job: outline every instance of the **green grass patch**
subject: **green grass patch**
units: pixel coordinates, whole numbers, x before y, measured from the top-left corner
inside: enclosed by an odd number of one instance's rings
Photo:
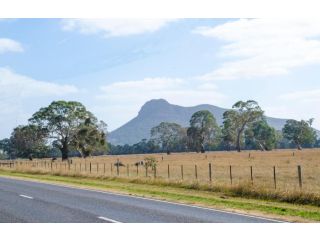
[[[291,221],[320,221],[320,211],[317,196],[310,195],[311,200],[302,192],[293,193],[271,192],[261,189],[251,189],[247,186],[226,187],[222,186],[200,185],[197,183],[170,182],[161,180],[143,179],[133,179],[106,177],[94,177],[82,176],[78,174],[67,175],[55,174],[48,174],[36,171],[32,172],[20,172],[5,170],[0,170],[0,175],[56,183],[66,184],[79,187],[83,187],[124,193],[133,195],[149,197],[166,200],[222,209],[232,210],[259,215],[268,216]]]

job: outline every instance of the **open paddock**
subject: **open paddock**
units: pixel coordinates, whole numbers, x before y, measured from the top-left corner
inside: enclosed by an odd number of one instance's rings
[[[268,152],[255,151],[231,152],[182,153],[160,154],[108,155],[104,156],[90,157],[85,159],[77,158],[72,158],[72,165],[66,162],[56,161],[52,162],[51,159],[36,159],[32,161],[25,160],[5,161],[1,161],[0,168],[10,168],[22,171],[26,171],[35,170],[44,172],[63,173],[74,173],[93,176],[109,176],[127,178],[154,178],[172,181],[197,182],[204,184],[229,185],[237,186],[242,184],[249,185],[260,186],[267,189],[275,189],[283,191],[297,191],[302,190],[305,192],[320,193],[320,149],[305,149],[301,151],[295,150],[276,150]],[[154,157],[157,161],[156,172],[149,168],[148,170],[142,165],[136,165],[137,162],[144,161],[145,157]],[[115,164],[119,160],[124,166],[117,167]]]

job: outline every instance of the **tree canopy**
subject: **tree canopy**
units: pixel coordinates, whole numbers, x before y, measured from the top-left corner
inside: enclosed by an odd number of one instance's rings
[[[174,123],[162,122],[157,126],[153,127],[151,130],[151,137],[156,143],[160,144],[163,149],[168,153],[166,154],[170,154],[171,150],[174,146],[179,144],[183,144],[183,142],[186,138],[186,134],[185,129],[180,126],[181,125]]]
[[[317,139],[317,133],[312,127],[313,119],[305,121],[288,120],[282,130],[276,130],[268,124],[262,110],[256,101],[249,100],[245,101],[239,101],[233,105],[231,110],[225,111],[223,115],[223,123],[221,127],[217,125],[215,117],[207,110],[198,111],[191,116],[188,127],[183,127],[176,123],[168,122],[162,122],[151,129],[151,138],[142,140],[132,145],[113,145],[106,142],[107,126],[104,122],[99,120],[79,102],[69,101],[54,101],[48,106],[42,108],[31,116],[28,125],[15,127],[10,138],[0,139],[0,159],[26,158],[30,156],[39,157],[62,157],[63,160],[67,160],[69,156],[78,156],[87,157],[91,155],[99,155],[106,154],[109,150],[109,154],[130,154],[168,152],[166,153],[192,151],[201,152],[219,150],[259,149],[266,152],[275,148],[296,148],[320,146],[320,139]]]
[[[13,148],[12,143],[10,139],[9,138],[5,138],[1,140],[0,141],[1,158],[2,159],[10,158],[8,159],[10,159],[15,157],[14,152],[14,146]]]
[[[205,145],[213,141],[215,134],[217,133],[218,127],[216,120],[213,115],[209,111],[205,110],[200,110],[202,111],[195,112],[191,117],[190,122],[190,126],[187,131],[187,134],[189,138],[191,138],[190,142],[197,152],[201,151],[202,152],[206,151],[205,150]]]
[[[13,149],[14,147],[14,152],[15,156],[23,158],[32,157],[36,157],[41,158],[46,156],[49,150],[46,139],[49,133],[45,129],[35,125],[27,125],[25,126],[19,126],[14,129],[11,135],[10,139]]]
[[[93,139],[98,139],[99,144],[103,145],[106,143],[100,139],[104,136],[98,126],[96,117],[90,112],[81,103],[73,101],[54,101],[47,107],[42,108],[34,114],[29,120],[30,123],[46,130],[48,134],[48,138],[50,138],[54,146],[60,150],[62,155],[62,160],[67,160],[70,148],[71,147],[75,147],[85,156],[91,152],[92,152],[92,143]],[[88,146],[88,145],[90,145],[90,150]],[[94,145],[96,145],[95,141]]]
[[[317,139],[317,135],[315,131],[312,127],[313,119],[311,119],[307,121],[303,120],[299,121],[295,120],[287,120],[287,121],[282,131],[284,137],[296,145],[296,147],[300,150],[302,149],[302,145],[307,144],[308,144],[312,145],[316,143]]]
[[[257,121],[262,120],[263,112],[257,102],[252,100],[245,101],[247,102],[240,101],[236,102],[232,107],[232,109],[227,111],[223,114],[223,118],[224,122],[223,123],[224,127],[225,139],[228,139],[229,142],[233,142],[234,143],[238,152],[242,151],[241,150],[241,144],[244,132],[247,127]]]
[[[273,127],[269,126],[265,119],[255,122],[247,129],[245,133],[245,137],[247,145],[251,143],[254,147],[259,149],[263,151],[268,151],[274,149],[276,146],[277,140],[277,136],[276,131]]]
[[[100,151],[105,152],[108,148],[106,142],[106,125],[102,120],[100,123],[94,122],[89,118],[88,117],[83,124],[80,124],[71,144],[71,145],[75,147],[81,155],[81,156],[85,158],[89,156],[95,151]]]

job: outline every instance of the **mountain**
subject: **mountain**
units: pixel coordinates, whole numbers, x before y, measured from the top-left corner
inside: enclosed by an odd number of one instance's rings
[[[215,117],[219,125],[223,124],[222,123],[222,119],[223,113],[227,110],[213,105],[205,104],[195,106],[191,107],[184,107],[172,104],[163,99],[155,99],[147,102],[142,106],[137,116],[122,126],[115,130],[110,133],[108,137],[108,141],[113,144],[117,145],[132,144],[136,143],[144,139],[150,139],[150,132],[151,128],[157,125],[162,122],[174,122],[179,124],[184,127],[187,127],[192,114],[200,110],[207,110],[211,112]],[[276,129],[279,130],[284,126],[286,119],[283,119],[267,117],[267,122]]]

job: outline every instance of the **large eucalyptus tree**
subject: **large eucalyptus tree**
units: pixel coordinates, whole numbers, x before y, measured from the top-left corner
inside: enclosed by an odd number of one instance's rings
[[[38,126],[48,132],[48,136],[51,140],[53,145],[61,151],[62,156],[62,160],[67,160],[69,155],[70,147],[76,147],[81,152],[88,153],[88,144],[89,146],[106,143],[100,139],[106,137],[99,128],[99,127],[96,117],[89,111],[81,103],[73,101],[53,101],[48,107],[44,107],[35,113],[33,115],[29,120],[30,123]]]
[[[194,147],[197,152],[202,151],[200,152],[205,152],[205,145],[212,142],[218,130],[218,126],[215,118],[212,114],[212,113],[207,110],[200,110],[202,111],[195,112],[192,116],[190,120],[190,126],[187,131],[187,134],[190,139],[191,145]]]
[[[243,139],[243,135],[246,128],[251,125],[255,122],[262,120],[263,114],[264,113],[256,101],[252,100],[245,101],[247,102],[239,101],[233,105],[231,110],[224,112],[223,117],[223,131],[228,133],[228,137],[231,141],[235,141],[235,145],[238,152],[242,151],[241,150],[241,140]],[[230,134],[234,134],[234,136],[229,135]]]

